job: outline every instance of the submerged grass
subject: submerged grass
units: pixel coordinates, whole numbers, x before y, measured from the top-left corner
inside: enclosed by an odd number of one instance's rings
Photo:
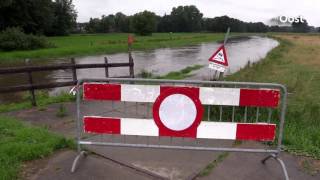
[[[196,65],[191,66],[187,66],[187,67],[179,71],[173,71],[168,73],[168,74],[161,76],[156,76],[150,72],[143,70],[142,71],[140,74],[141,77],[144,78],[164,79],[172,79],[179,80],[184,79],[188,77],[192,76],[191,72],[202,68],[203,67],[205,66],[201,65],[196,64]]]
[[[43,59],[64,57],[77,56],[89,55],[104,54],[122,52],[126,52],[128,48],[127,45],[127,41],[128,33],[109,33],[107,34],[80,34],[61,37],[49,37],[48,40],[57,47],[51,48],[35,50],[24,51],[0,52],[0,63],[21,60],[28,58],[31,59]],[[132,47],[135,50],[142,50],[159,48],[170,47],[175,47],[196,44],[204,42],[223,40],[224,33],[155,33],[151,36],[135,36],[135,41]]]
[[[18,179],[18,175],[22,162],[44,157],[50,154],[55,150],[63,148],[72,146],[72,142],[66,139],[61,136],[50,133],[46,130],[42,128],[38,128],[23,124],[22,122],[13,118],[9,117],[0,116],[0,179]]]
[[[288,106],[287,110],[283,142],[287,151],[310,156],[320,159],[320,82],[320,52],[316,50],[320,48],[320,35],[311,35],[307,36],[300,34],[272,34],[272,37],[276,38],[281,43],[278,47],[269,52],[266,58],[255,64],[250,67],[247,67],[236,73],[227,77],[227,80],[238,81],[261,82],[271,82],[283,84],[287,86],[289,92],[288,101]]]

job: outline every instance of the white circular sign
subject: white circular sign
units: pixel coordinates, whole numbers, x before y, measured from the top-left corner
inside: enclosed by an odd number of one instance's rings
[[[161,103],[159,110],[159,116],[162,123],[168,128],[172,130],[179,131],[186,129],[192,125],[195,120],[197,113],[196,105],[194,103],[188,96],[181,94],[174,94],[165,98]]]

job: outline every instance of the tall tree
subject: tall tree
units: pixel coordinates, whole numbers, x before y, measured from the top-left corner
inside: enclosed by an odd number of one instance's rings
[[[173,26],[172,20],[170,15],[165,15],[162,17],[160,17],[157,27],[157,31],[160,32],[169,32],[173,31],[172,24]]]
[[[148,11],[144,11],[134,15],[132,19],[132,23],[134,30],[135,33],[141,35],[152,35],[152,32],[155,32],[156,28],[156,17],[155,13]]]
[[[115,23],[116,31],[119,32],[130,32],[130,22],[129,17],[128,17],[122,13],[120,12],[119,12],[115,14]]]
[[[47,31],[46,34],[49,35],[66,35],[70,33],[70,31],[76,24],[77,13],[76,12],[73,5],[72,0],[56,0],[53,2],[54,14],[54,19],[52,25],[52,29]]]
[[[173,8],[171,14],[171,18],[173,27],[173,31],[180,32],[192,32],[201,30],[201,22],[203,14],[193,5],[189,6],[180,6],[176,8]]]

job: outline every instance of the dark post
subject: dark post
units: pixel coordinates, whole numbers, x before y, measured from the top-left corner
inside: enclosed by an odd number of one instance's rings
[[[219,72],[219,76],[218,79],[219,81],[223,79],[224,72]]]
[[[28,76],[29,84],[31,88],[30,87],[31,101],[32,106],[37,106],[36,100],[35,93],[33,85],[32,71],[29,71],[27,72]],[[29,63],[29,59],[26,59],[25,62],[26,65],[30,64]]]
[[[73,81],[76,85],[77,81],[77,77],[76,66],[75,59],[73,58],[71,58],[71,64],[73,65],[72,68],[72,75]]]
[[[213,76],[213,81],[216,81],[216,79],[218,71],[216,69]]]
[[[109,76],[109,72],[108,61],[107,57],[104,57],[105,65],[105,75],[107,79]]]
[[[130,77],[133,78],[134,78],[134,64],[131,52],[131,44],[128,44],[129,58],[129,69]]]
[[[132,46],[132,44],[134,40],[132,36],[130,35],[128,35],[128,46],[129,62],[129,69],[130,77],[133,78],[134,78],[134,64],[131,52]]]

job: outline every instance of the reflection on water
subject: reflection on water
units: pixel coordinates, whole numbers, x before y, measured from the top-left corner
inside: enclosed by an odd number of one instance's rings
[[[143,69],[158,75],[162,75],[172,71],[178,71],[188,66],[197,64],[208,65],[208,59],[220,45],[219,43],[201,43],[203,44],[179,48],[165,48],[146,51],[137,51],[133,52],[135,74],[139,74]],[[265,57],[269,51],[278,45],[278,42],[272,39],[261,37],[253,36],[249,38],[240,40],[229,40],[226,46],[229,64],[229,68],[226,73],[227,74],[233,73],[237,71],[248,63],[248,61],[255,62]],[[34,82],[40,83],[57,82],[67,81],[72,79],[71,70],[58,70],[60,71],[42,72],[33,73]],[[76,63],[102,63],[104,62],[103,58],[107,55],[109,62],[128,62],[128,53],[118,53],[116,54],[81,57],[76,59]],[[27,82],[27,78],[25,74],[16,74],[14,75],[4,75],[0,76],[0,85],[19,85]],[[104,69],[82,69],[77,71],[78,79],[83,78],[101,78],[105,77]],[[8,94],[0,94],[0,102],[7,102],[21,100],[21,93],[12,93]],[[205,67],[197,71],[195,76],[191,79],[208,79],[212,74],[211,70]],[[127,67],[122,67],[120,68],[113,68],[109,69],[110,76],[122,76],[130,74]],[[52,64],[69,62],[70,61],[65,59],[63,60],[51,60],[45,61],[45,64]],[[50,91],[53,94],[70,88],[57,88]]]

